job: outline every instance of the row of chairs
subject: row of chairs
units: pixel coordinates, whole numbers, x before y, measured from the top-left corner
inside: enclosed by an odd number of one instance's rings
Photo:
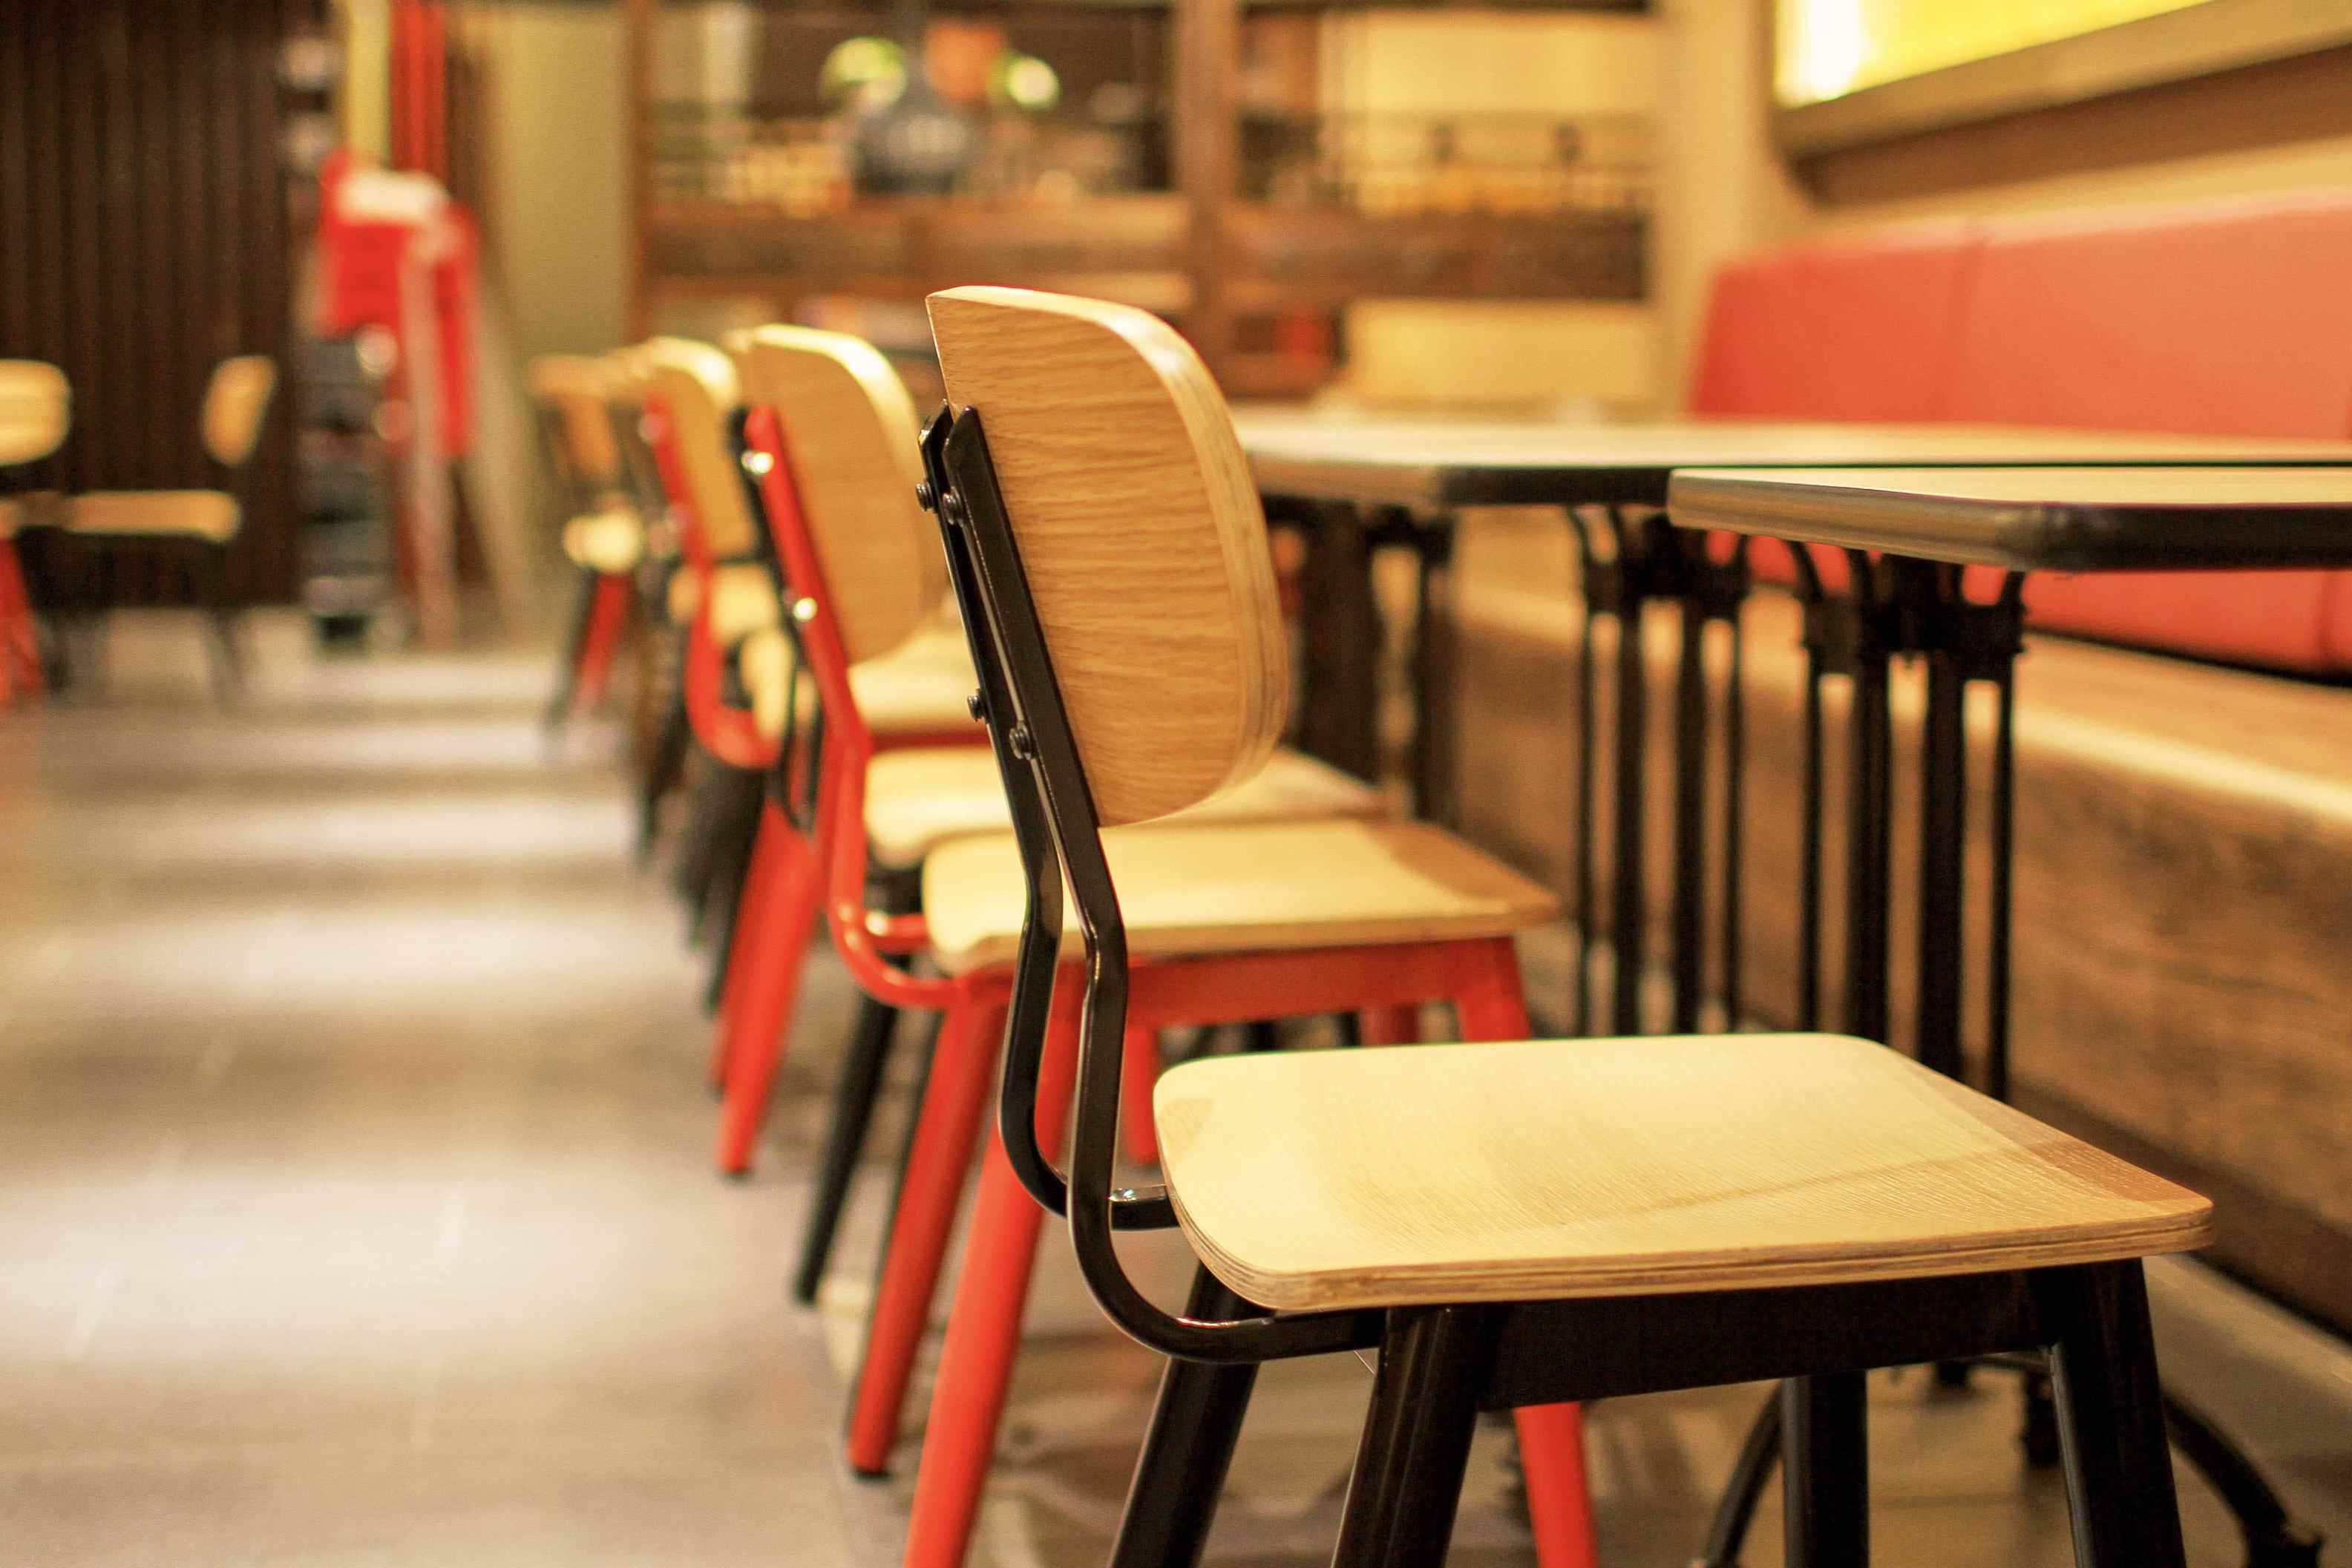
[[[951,1568],[968,1548],[1015,1356],[1035,1245],[1048,1214],[1066,1217],[1083,1274],[1113,1322],[1171,1358],[1113,1556],[1119,1564],[1197,1563],[1258,1364],[1295,1355],[1376,1350],[1379,1365],[1338,1550],[1348,1564],[1442,1560],[1477,1413],[1515,1410],[1536,1543],[1547,1568],[1596,1561],[1577,1400],[1712,1382],[1784,1375],[1791,1562],[1860,1562],[1866,1548],[1860,1373],[1865,1367],[2033,1347],[2054,1376],[2082,1562],[2180,1562],[2139,1258],[2200,1244],[2210,1206],[1864,1040],[1807,1034],[1531,1041],[1513,937],[1558,915],[1551,894],[1440,828],[1391,817],[1380,792],[1284,748],[1290,658],[1265,523],[1223,401],[1195,355],[1156,318],[1097,301],[977,287],[933,296],[930,319],[950,402],[925,429],[883,356],[853,337],[772,326],[710,346],[660,339],[603,363],[605,426],[644,442],[686,578],[680,704],[710,756],[762,781],[714,1030],[722,1171],[747,1170],[784,1049],[803,956],[819,916],[867,1001],[843,1076],[800,1285],[812,1288],[870,1113],[896,1010],[940,1014],[849,1411],[848,1462],[864,1474],[887,1467],[993,1085],[997,1105],[922,1443],[907,1562]],[[1354,1019],[1360,1049],[1207,1055],[1161,1071],[1160,1031],[1321,1014]],[[1117,1230],[1179,1227],[1202,1265],[1182,1311],[1152,1303],[1118,1262]],[[765,594],[740,620],[720,613],[730,572]],[[1454,1045],[1422,1045],[1433,1003],[1451,1009]]]
[[[71,495],[0,496],[0,705],[20,693],[37,693],[47,685],[47,664],[18,549],[26,531],[54,527],[84,541],[158,540],[187,545],[196,550],[215,635],[216,680],[233,688],[242,669],[223,580],[225,554],[242,528],[243,512],[236,496],[226,488],[173,490],[100,490]],[[252,457],[278,379],[274,361],[249,354],[222,361],[210,375],[196,422],[196,436],[226,486]],[[0,360],[0,469],[35,463],[56,453],[71,431],[71,389],[58,367],[37,360]]]

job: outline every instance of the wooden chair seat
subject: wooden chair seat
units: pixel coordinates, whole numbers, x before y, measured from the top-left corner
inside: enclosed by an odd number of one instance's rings
[[[1138,957],[1463,940],[1507,936],[1548,923],[1559,913],[1554,894],[1443,831],[1422,823],[1339,821],[1178,828],[1157,821],[1107,832],[1109,868],[1118,889],[1130,951]],[[1016,845],[1005,835],[959,841],[940,848],[923,863],[922,897],[936,960],[950,975],[1012,962],[1024,919],[1024,883]],[[1075,921],[1063,933],[1067,954],[1080,950]]]
[[[781,616],[773,578],[763,565],[751,563],[718,566],[712,572],[714,600],[711,626],[715,639],[723,645],[733,646],[759,630],[778,626]],[[673,622],[682,625],[691,621],[701,601],[701,585],[692,572],[679,571],[672,577],[667,590],[667,607]]]
[[[646,540],[644,528],[634,513],[616,506],[571,517],[563,527],[561,542],[564,554],[577,567],[602,574],[614,575],[633,571],[644,558]]]
[[[235,538],[241,525],[241,510],[236,498],[226,493],[211,490],[92,491],[73,497],[67,514],[68,529],[78,534],[113,537],[194,538],[223,546]]]
[[[914,736],[971,729],[979,737],[968,704],[977,682],[959,638],[953,647],[944,647],[944,639],[921,639],[900,652],[854,668],[850,673],[851,689],[867,726],[878,736]],[[751,632],[742,643],[737,663],[761,733],[772,739],[782,733],[785,710],[785,685],[792,669],[791,646],[782,629],[772,626]],[[816,695],[814,683],[803,671],[796,697],[803,725],[815,714]],[[985,759],[991,754],[976,744],[972,754]]]
[[[1009,831],[1009,808],[992,750],[976,747],[908,749],[881,753],[868,765],[866,820],[870,850],[877,862],[892,870],[917,867],[937,848],[954,840]],[[1247,783],[1166,820],[1170,826],[1385,816],[1389,806],[1380,791],[1320,761],[1287,749],[1277,751],[1265,770]]]
[[[1727,1035],[1294,1052],[1207,1060],[1176,1067],[1158,1082],[1154,1108],[1164,1167],[1188,1238],[1215,1275],[1247,1299],[1281,1309],[1549,1300],[1883,1281],[2125,1260],[2197,1248],[2210,1239],[2211,1204],[1873,1043],[1837,1035]]]

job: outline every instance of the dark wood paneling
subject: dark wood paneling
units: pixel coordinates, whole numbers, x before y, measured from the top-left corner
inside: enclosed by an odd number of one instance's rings
[[[66,490],[213,486],[222,482],[197,440],[198,408],[212,365],[232,353],[267,352],[289,371],[295,238],[287,218],[278,66],[281,41],[293,27],[316,20],[317,0],[11,0],[11,23],[0,28],[0,355],[47,360],[63,368],[74,389],[74,431],[60,453],[9,482]],[[254,460],[231,484],[246,503],[247,525],[231,555],[230,589],[242,599],[286,599],[294,590],[298,543],[291,493],[291,396],[280,395]],[[125,547],[115,551],[111,594],[130,601],[171,601],[184,595],[184,575],[165,551]]]

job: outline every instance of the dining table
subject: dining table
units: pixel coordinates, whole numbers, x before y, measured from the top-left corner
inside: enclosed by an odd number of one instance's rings
[[[1807,715],[1817,716],[1820,683],[1833,672],[1850,680],[1843,1029],[1886,1040],[1892,842],[1890,667],[1902,656],[1925,663],[1927,692],[1921,714],[1915,1051],[1926,1065],[1963,1079],[1966,746],[1963,706],[1969,683],[1990,682],[2000,694],[1991,758],[1986,1019],[1979,1089],[2008,1097],[2013,667],[2023,647],[2022,586],[2031,573],[2352,568],[2352,462],[2258,465],[1688,468],[1670,477],[1665,515],[1685,539],[1770,538],[1790,546],[1806,610]],[[2296,1568],[2316,1562],[2320,1538],[2293,1516],[2249,1456],[2195,1406],[2167,1390],[2166,1416],[2174,1445],[2215,1487],[2235,1519],[2254,1568]],[[1759,1416],[1702,1563],[1734,1562],[1768,1462],[1776,1412]],[[1807,760],[1804,964],[1819,954],[1819,727],[1811,723]]]
[[[1378,551],[1405,549],[1416,563],[1410,656],[1412,721],[1407,767],[1416,812],[1442,822],[1454,820],[1457,665],[1452,561],[1460,513],[1478,507],[1556,508],[1570,528],[1579,563],[1571,904],[1579,948],[1572,997],[1546,1013],[1568,1032],[1637,1033],[1651,1021],[1643,1005],[1646,891],[1649,693],[1643,658],[1613,659],[1609,772],[1610,873],[1605,915],[1596,877],[1597,758],[1594,625],[1613,622],[1619,650],[1634,649],[1647,611],[1679,614],[1679,647],[1673,688],[1671,878],[1664,1027],[1689,1032],[1708,1017],[1729,1028],[1742,1016],[1738,942],[1742,724],[1739,614],[1752,584],[1746,534],[1672,528],[1665,512],[1672,476],[1683,469],[1838,470],[1881,467],[2284,466],[2352,463],[2352,442],[1938,423],[1875,423],[1703,418],[1626,422],[1386,415],[1355,411],[1244,407],[1235,416],[1240,443],[1271,523],[1297,529],[1307,542],[1300,574],[1304,630],[1297,745],[1368,779],[1379,776],[1380,671],[1386,635],[1371,577]],[[1728,674],[1713,692],[1703,651],[1709,626],[1728,627]],[[1710,741],[1719,734],[1726,779],[1713,835],[1706,831]],[[1592,956],[1606,931],[1608,996],[1594,996]],[[1709,925],[1717,951],[1713,996],[1705,995]],[[1711,923],[1704,894],[1710,881],[1720,891]]]

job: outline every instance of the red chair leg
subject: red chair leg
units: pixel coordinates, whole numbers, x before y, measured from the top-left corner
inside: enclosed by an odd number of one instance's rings
[[[1003,1004],[959,1004],[950,1009],[942,1023],[903,1176],[851,1408],[847,1437],[847,1461],[857,1473],[872,1476],[886,1472],[971,1161],[971,1151],[992,1086],[1006,1011]]]
[[[906,1568],[961,1568],[980,1508],[1018,1347],[1044,1211],[1015,1176],[1000,1139],[991,1138],[983,1162],[982,1182],[926,1427],[904,1561]],[[1071,1096],[1077,1052],[1076,1018],[1058,1009],[1041,1061],[1037,1118],[1038,1137],[1045,1149],[1058,1147]]]
[[[35,695],[42,690],[46,682],[39,654],[37,624],[14,542],[0,538],[0,696],[17,687]],[[12,679],[7,667],[13,663],[16,672]]]
[[[1580,1408],[1571,1403],[1518,1408],[1515,1413],[1539,1568],[1593,1568],[1598,1561],[1585,1464]],[[1507,938],[1489,945],[1475,959],[1454,1000],[1464,1039],[1470,1041],[1526,1040],[1531,1035],[1514,946]]]
[[[795,845],[763,904],[756,950],[745,956],[751,959],[729,1021],[734,1032],[724,1047],[727,1072],[718,1147],[718,1166],[728,1176],[748,1171],[770,1101],[802,970],[817,916],[822,868],[819,856],[795,839],[785,841]]]
[[[1360,1040],[1365,1046],[1418,1043],[1422,1037],[1421,1010],[1416,1005],[1405,1004],[1362,1009],[1358,1013]]]
[[[599,576],[587,633],[583,641],[575,686],[574,711],[592,709],[602,702],[608,685],[611,671],[630,610],[631,587],[627,577],[606,573]]]
[[[1121,1082],[1121,1134],[1128,1158],[1134,1164],[1147,1166],[1158,1163],[1159,1154],[1153,1113],[1153,1086],[1162,1067],[1157,1030],[1146,1026],[1129,1026],[1125,1036],[1125,1052]]]
[[[772,915],[779,883],[790,882],[794,857],[808,852],[808,846],[772,800],[764,803],[754,841],[753,855],[743,883],[726,968],[726,978],[713,1031],[709,1080],[714,1091],[725,1089],[745,994],[763,955],[773,953],[764,939],[765,927]]]

